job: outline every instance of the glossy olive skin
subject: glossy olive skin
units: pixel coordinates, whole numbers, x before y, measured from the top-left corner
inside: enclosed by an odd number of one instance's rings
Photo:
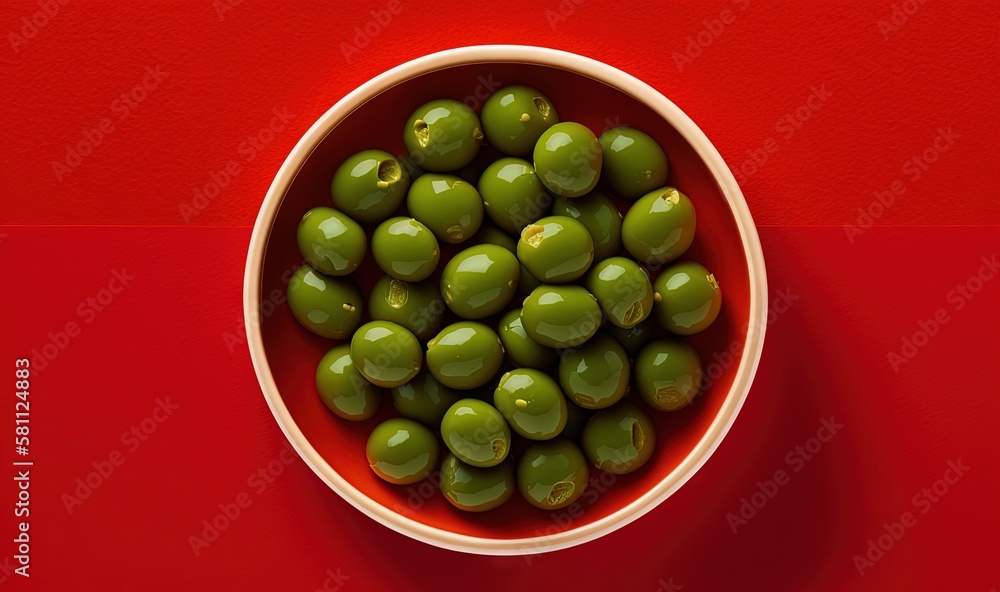
[[[703,372],[699,355],[693,346],[684,341],[674,338],[660,338],[650,343],[640,352],[635,361],[633,369],[634,385],[643,401],[653,408],[663,411],[676,411],[689,405],[702,386]]]
[[[583,287],[572,285],[543,285],[537,288],[525,299],[521,312],[522,326],[529,337],[541,345],[548,347],[565,348],[580,345],[589,339],[597,330],[601,323],[602,314],[596,299]]]
[[[336,171],[331,184],[331,194],[335,207],[357,221],[364,224],[374,224],[387,218],[400,207],[406,196],[410,180],[406,169],[397,159],[387,152],[379,150],[365,150],[346,159]]]
[[[433,173],[428,173],[413,181],[408,191],[406,203],[409,214],[428,227],[440,241],[453,244],[460,243],[472,237],[478,230],[484,218],[484,209],[481,198],[475,186],[456,176]]]
[[[592,417],[584,428],[581,442],[583,450],[591,464],[602,470],[615,474],[624,474],[633,472],[645,464],[651,457],[655,449],[656,441],[656,433],[654,424],[649,415],[638,406],[623,400],[614,406],[599,412]]]
[[[683,261],[674,264],[664,270],[656,279],[654,287],[656,293],[654,311],[659,324],[673,333],[681,335],[690,335],[705,330],[715,321],[721,309],[722,295],[719,284],[713,274],[700,264],[690,261]]]
[[[381,478],[390,483],[402,485],[415,483],[426,478],[436,468],[439,455],[439,447],[436,436],[431,430],[415,421],[404,418],[392,418],[376,426],[369,437],[366,447],[367,459],[373,471]]]
[[[522,326],[520,317],[521,309],[515,308],[505,313],[500,319],[498,334],[506,354],[515,365],[519,366],[544,370],[554,365],[558,359],[558,354],[556,350],[540,345],[529,337]]]
[[[481,244],[470,247],[457,254],[447,262],[443,270],[440,282],[441,295],[448,307],[456,314],[466,319],[481,319],[499,312],[507,306],[515,295],[520,278],[520,266],[516,257],[504,248],[494,245]]]
[[[337,278],[325,276],[308,265],[303,265],[292,275],[287,288],[287,298],[289,307],[293,315],[300,324],[313,333],[322,337],[333,339],[348,339],[360,323],[364,310],[364,298],[355,281],[349,277]]]
[[[470,243],[479,244],[488,244],[498,246],[516,255],[516,250],[517,238],[505,232],[490,221],[485,220],[476,234],[470,241]]]
[[[300,252],[308,263],[320,272],[332,276],[343,276],[352,273],[361,263],[367,251],[367,238],[361,226],[345,214],[328,207],[317,207],[307,211],[301,220],[297,230],[297,242]]]
[[[658,143],[646,133],[631,127],[616,127],[608,130],[601,135],[599,139],[603,154],[602,178],[619,198],[633,200],[665,184],[669,171],[667,157]]]
[[[635,326],[647,318],[653,309],[654,293],[652,285],[646,272],[635,261],[622,257],[612,257],[597,263],[588,273],[585,285],[598,301],[605,316],[610,324],[623,328]]]
[[[565,216],[575,219],[585,226],[590,233],[594,246],[594,259],[598,261],[612,256],[619,252],[622,245],[622,229],[623,217],[614,201],[600,190],[594,190],[583,196],[575,198],[560,198],[553,201],[552,216]]]
[[[565,350],[562,354],[559,366],[559,381],[563,391],[576,404],[586,409],[600,409],[608,407],[619,401],[627,393],[630,376],[630,364],[624,348],[614,339],[605,333],[600,332],[578,348]]]
[[[435,283],[430,280],[419,282],[405,282],[384,274],[373,287],[369,295],[368,304],[368,311],[372,320],[381,320],[390,321],[400,325],[411,331],[421,341],[426,341],[438,332],[443,325],[446,308]]]
[[[559,121],[558,115],[548,98],[534,88],[521,85],[513,85],[498,90],[489,97],[483,106],[481,114],[487,141],[503,153],[513,156],[527,156],[531,153],[538,139],[545,130]]]
[[[571,218],[562,216],[550,216],[541,219],[525,227],[518,242],[517,251],[518,259],[529,273],[543,283],[566,283],[576,280],[586,273],[594,259],[593,241],[589,232],[581,223]]]
[[[686,196],[672,187],[664,187],[648,193],[635,202],[625,215],[622,230],[623,243],[627,251],[635,258],[650,265],[662,265],[679,257],[686,251],[693,241],[696,227],[696,216],[694,206]]]
[[[570,122],[562,122],[549,127],[539,138],[533,151],[533,162],[535,170],[543,185],[555,194],[568,197],[579,197],[591,191],[596,185],[601,175],[602,163],[602,150],[596,136],[586,127],[578,123]]]
[[[445,499],[458,509],[470,512],[481,512],[495,509],[510,499],[516,489],[514,465],[509,459],[495,466],[483,468],[473,466],[462,462],[453,454],[448,453],[443,460],[440,471],[439,484]]]
[[[371,248],[375,261],[384,272],[402,281],[417,282],[432,276],[440,258],[440,249],[436,238],[429,228],[413,218],[395,217],[382,222],[372,233]]]
[[[468,398],[459,401],[446,411],[441,423],[441,435],[447,447],[461,461],[476,467],[491,467],[499,464],[509,455],[511,436],[509,428],[500,412],[486,402],[478,399]]]
[[[418,421],[434,429],[439,428],[441,420],[448,409],[461,398],[455,391],[441,384],[428,371],[423,370],[412,379],[404,384],[391,389],[390,393],[394,405],[401,415]]]
[[[646,320],[630,328],[622,328],[609,323],[607,327],[608,332],[623,346],[630,359],[634,359],[645,345],[647,344],[654,338],[657,327],[655,322],[652,317],[647,317]]]
[[[372,321],[360,326],[351,339],[350,352],[351,358],[359,371],[367,380],[379,386],[390,388],[404,384],[414,377],[422,367],[421,347],[415,336],[407,329],[397,324],[386,321]]]
[[[508,157],[499,159],[486,168],[479,180],[477,187],[482,198],[487,215],[496,225],[506,232],[518,233],[526,226],[544,215],[548,211],[553,199],[545,190],[531,163],[519,158]]]
[[[426,360],[428,369],[441,384],[456,389],[472,389],[482,386],[496,374],[503,362],[503,347],[497,334],[489,327],[481,323],[469,321],[461,321],[447,326],[427,344]]]
[[[566,400],[557,383],[546,373],[530,368],[520,368],[505,373],[494,393],[494,405],[515,432],[531,440],[547,440],[558,436],[565,426],[568,416]]]
[[[556,510],[570,505],[580,497],[589,483],[589,467],[584,455],[576,445],[564,438],[555,439],[534,443],[526,449],[518,460],[517,480],[520,493],[533,506],[547,510]]]
[[[330,411],[342,418],[353,421],[363,421],[373,416],[379,409],[383,396],[382,389],[364,379],[351,360],[349,345],[340,345],[330,350],[321,360],[317,368],[315,379],[317,390],[321,399]]]
[[[458,170],[470,163],[478,153],[484,137],[478,115],[462,102],[449,99],[437,99],[424,104],[417,108],[407,121],[404,127],[403,138],[405,146],[415,164],[428,172],[446,172]]]

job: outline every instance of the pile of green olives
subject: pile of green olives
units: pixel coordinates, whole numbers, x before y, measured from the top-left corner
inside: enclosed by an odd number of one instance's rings
[[[582,123],[562,121],[554,105],[537,89],[517,84],[496,91],[477,112],[461,101],[443,98],[423,103],[407,119],[399,118],[407,154],[399,157],[378,149],[365,149],[344,159],[332,177],[330,204],[316,206],[303,215],[295,237],[305,263],[289,278],[286,297],[291,314],[309,333],[336,341],[320,361],[314,378],[319,399],[336,417],[355,422],[376,421],[366,445],[367,458],[374,474],[390,484],[407,485],[434,478],[447,502],[462,511],[479,512],[495,509],[517,494],[537,509],[554,510],[573,504],[588,487],[593,469],[621,475],[639,470],[656,456],[656,412],[676,412],[690,405],[703,387],[701,356],[683,337],[705,331],[721,313],[720,281],[700,263],[682,258],[695,238],[696,216],[692,200],[669,182],[668,156],[653,137],[632,127],[616,127],[597,135]],[[359,269],[378,269],[382,276],[364,291],[354,277]],[[503,155],[491,163],[476,160],[484,143]],[[388,390],[393,409],[383,403]]]

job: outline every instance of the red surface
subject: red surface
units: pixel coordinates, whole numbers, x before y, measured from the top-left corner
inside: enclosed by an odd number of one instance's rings
[[[720,279],[726,296],[720,316],[710,329],[690,339],[709,364],[712,352],[743,351],[750,312],[747,264],[739,232],[721,189],[693,148],[655,112],[629,96],[593,79],[558,69],[520,64],[488,63],[439,70],[398,84],[357,108],[322,140],[296,175],[277,212],[264,261],[261,302],[282,301],[289,273],[303,262],[294,234],[304,211],[329,203],[330,170],[358,150],[374,146],[394,154],[405,154],[400,131],[407,115],[418,105],[440,96],[465,97],[492,92],[505,82],[515,81],[541,89],[559,110],[562,120],[581,122],[600,134],[605,117],[627,117],[630,124],[652,135],[670,156],[671,168],[667,183],[679,187],[697,203],[698,227],[695,241],[684,257],[703,263]],[[326,462],[366,496],[417,521],[457,533],[488,538],[531,538],[545,533],[553,517],[518,498],[494,512],[473,515],[457,512],[440,496],[433,496],[415,508],[409,503],[420,489],[389,486],[372,473],[364,453],[367,437],[376,423],[397,414],[389,404],[373,420],[360,425],[348,425],[326,411],[315,390],[314,369],[332,342],[313,336],[297,323],[283,304],[276,313],[264,315],[261,324],[265,352],[278,389],[295,422]],[[701,440],[724,402],[740,360],[711,371],[711,385],[691,408],[676,414],[655,414],[661,452],[643,472],[613,479],[616,485],[599,496],[580,500],[586,512],[574,521],[574,528],[598,520],[636,500],[674,470]],[[354,276],[367,294],[381,275],[371,256]],[[449,258],[467,245],[443,247],[442,258]],[[484,166],[500,156],[476,157]],[[595,472],[591,480],[597,484],[602,477]]]
[[[32,381],[31,581],[14,574],[13,542],[0,545],[0,584],[16,589],[318,589],[339,569],[343,590],[435,588],[475,577],[484,590],[594,588],[662,589],[999,590],[1000,458],[994,436],[1000,415],[995,395],[999,283],[990,279],[969,300],[958,291],[1000,245],[996,158],[997,14],[986,2],[926,3],[884,38],[878,21],[892,19],[893,3],[631,3],[622,11],[586,1],[552,29],[545,19],[560,3],[477,4],[425,9],[410,3],[348,64],[341,50],[384,4],[282,4],[244,1],[220,19],[209,1],[153,5],[69,2],[19,48],[0,47],[5,153],[0,235],[0,271],[5,279],[0,363],[10,367],[9,413],[14,413],[14,360],[54,341],[67,345]],[[765,246],[772,302],[785,287],[798,299],[770,325],[760,372],[743,412],[714,458],[672,498],[634,525],[578,549],[527,558],[477,558],[436,550],[381,528],[334,495],[297,459],[285,465],[284,440],[259,392],[240,334],[242,266],[253,216],[282,158],[312,121],[349,90],[390,66],[438,48],[492,42],[544,44],[601,59],[647,80],[692,115],[735,169],[763,147],[768,159],[742,184]],[[50,164],[106,117],[118,117],[111,103],[159,63],[169,75],[60,183]],[[231,225],[235,228],[153,228],[185,225],[179,206],[228,166],[232,181],[188,222],[193,226]],[[726,519],[781,469],[788,481],[735,535]],[[703,52],[680,71],[670,56],[713,24],[728,5],[735,14]],[[70,515],[62,498],[110,457],[122,463]],[[237,500],[245,506],[213,543],[194,555],[188,538]],[[853,561],[893,523],[906,521],[902,536],[861,576]],[[825,84],[831,95],[791,137],[777,122]],[[178,407],[144,442],[124,434],[169,397]],[[889,358],[937,315],[939,330],[896,373]],[[959,135],[917,179],[909,159],[933,146],[938,127]],[[807,462],[795,456],[830,416],[844,427]],[[39,5],[21,1],[0,7],[3,31],[17,32]],[[933,503],[924,493],[958,459],[971,469]],[[97,313],[91,303],[122,268],[135,278]],[[849,240],[842,224],[858,222],[858,207],[871,210],[875,227]],[[274,119],[277,131],[265,146],[241,145]],[[896,181],[899,196],[882,212],[872,203]],[[0,541],[16,537],[11,507],[0,522]],[[11,466],[0,499],[12,507],[17,493]],[[143,225],[151,228],[45,228],[38,225]],[[255,473],[269,465],[279,475],[268,482]],[[288,107],[287,125],[272,112]]]

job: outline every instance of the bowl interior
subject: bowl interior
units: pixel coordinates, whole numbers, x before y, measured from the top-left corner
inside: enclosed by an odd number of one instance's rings
[[[632,475],[614,476],[592,469],[591,486],[572,513],[572,529],[604,518],[636,500],[672,472],[692,451],[715,418],[732,384],[744,350],[750,305],[748,263],[736,221],[716,179],[689,143],[662,116],[624,92],[578,73],[543,65],[489,62],[450,67],[411,78],[371,98],[335,126],[308,157],[288,189],[269,234],[263,265],[262,302],[275,301],[271,294],[283,294],[290,273],[303,262],[294,237],[301,215],[312,206],[331,206],[329,188],[333,172],[345,158],[362,149],[377,148],[403,155],[402,129],[407,116],[422,102],[441,97],[464,99],[477,110],[489,93],[506,84],[527,84],[544,92],[557,108],[562,121],[579,121],[598,134],[610,127],[627,124],[649,133],[665,148],[670,164],[669,182],[693,199],[698,215],[696,240],[685,257],[702,263],[716,275],[724,292],[721,316],[708,331],[690,338],[702,357],[708,388],[685,410],[674,413],[651,412],[657,427],[657,452],[647,466]],[[359,424],[338,419],[326,409],[315,392],[314,371],[322,355],[337,343],[316,337],[298,325],[285,304],[262,307],[261,331],[265,356],[282,399],[297,426],[329,466],[372,501],[421,523],[455,533],[489,539],[516,539],[542,536],[567,529],[566,511],[551,513],[533,508],[517,495],[498,510],[479,514],[463,513],[451,507],[428,481],[410,486],[393,486],[379,480],[368,467],[364,450],[367,436],[376,424],[396,414],[388,394],[377,416]],[[381,274],[370,256],[355,277],[366,292]]]

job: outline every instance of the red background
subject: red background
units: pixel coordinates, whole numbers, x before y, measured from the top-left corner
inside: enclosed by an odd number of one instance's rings
[[[0,14],[4,146],[0,250],[3,290],[0,365],[9,368],[7,429],[13,430],[14,359],[41,349],[72,321],[81,329],[32,381],[31,580],[14,575],[13,466],[1,489],[0,586],[43,589],[322,589],[328,569],[346,576],[341,590],[436,588],[477,580],[486,589],[597,588],[719,590],[738,588],[991,590],[1000,586],[1000,489],[996,389],[1000,282],[986,281],[971,299],[953,295],[1000,246],[997,160],[998,11],[987,2],[900,2],[893,26],[894,3],[692,2],[633,2],[611,9],[596,2],[419,5],[411,2],[348,60],[342,50],[387,2],[285,3],[245,0],[220,16],[212,2],[69,2],[28,38],[22,21],[40,10],[38,2],[5,3]],[[734,429],[707,465],[673,497],[635,524],[585,546],[529,559],[474,557],[438,550],[395,534],[350,508],[296,459],[261,490],[252,474],[281,457],[284,440],[263,400],[240,334],[243,262],[255,213],[278,166],[305,128],[346,92],[389,67],[438,49],[481,43],[543,44],[600,59],[650,82],[698,122],[734,169],[745,167],[743,187],[765,248],[772,302],[784,288],[799,298],[770,325],[759,375]],[[60,182],[52,168],[87,131],[121,114],[112,104],[157,65],[168,75]],[[725,518],[780,468],[792,477],[735,535]],[[195,557],[187,539],[243,492],[251,501],[217,540]],[[917,520],[862,577],[852,559],[906,511]],[[61,498],[115,450],[125,459],[70,515]],[[897,373],[886,356],[943,308],[949,318]],[[811,437],[829,415],[845,427],[796,473],[784,457]],[[239,167],[228,186],[187,221],[179,208],[233,160]],[[179,408],[133,451],[120,438],[167,397]],[[923,507],[912,500],[958,459],[971,469],[939,501]],[[286,106],[293,117],[251,160],[240,145]],[[939,128],[950,128],[956,137],[918,177],[904,163],[932,147]],[[134,279],[93,317],[87,305],[123,267]],[[798,113],[807,119],[790,135],[781,120],[804,105],[815,87],[831,96]],[[843,225],[858,223],[858,207],[871,211],[875,227],[849,241]],[[894,182],[905,189],[887,209],[871,205]],[[674,56],[700,37],[706,47],[679,68]],[[728,25],[713,22],[729,7]]]

